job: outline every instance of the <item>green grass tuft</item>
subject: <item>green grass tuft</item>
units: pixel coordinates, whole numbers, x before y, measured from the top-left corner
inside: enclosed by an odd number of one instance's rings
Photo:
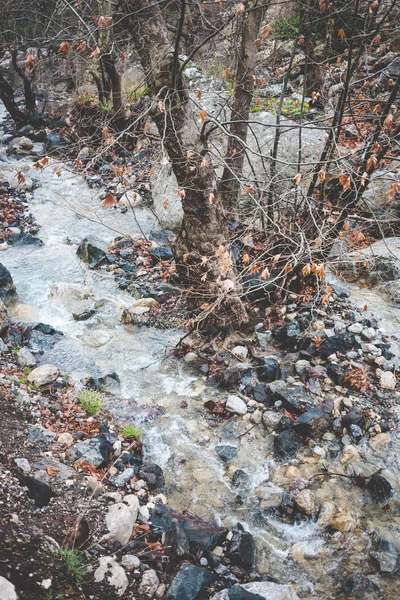
[[[95,415],[97,413],[103,408],[104,404],[103,400],[100,394],[96,392],[91,390],[86,389],[82,391],[82,392],[78,400],[80,405],[91,415]]]
[[[85,582],[86,574],[86,568],[83,563],[84,561],[84,553],[80,551],[73,549],[61,548],[56,552],[67,570],[68,576],[72,583],[79,585]]]
[[[123,427],[122,432],[121,432],[123,437],[129,439],[133,439],[140,440],[142,437],[142,433],[140,429],[136,425],[132,424]]]

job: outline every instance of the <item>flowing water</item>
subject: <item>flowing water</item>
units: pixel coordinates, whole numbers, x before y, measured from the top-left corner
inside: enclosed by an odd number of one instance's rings
[[[43,321],[62,331],[65,336],[45,354],[45,362],[56,364],[78,382],[83,376],[117,372],[121,381],[121,394],[108,407],[119,422],[137,422],[144,432],[146,458],[163,466],[167,484],[166,492],[170,506],[208,518],[212,517],[224,525],[233,525],[239,520],[256,535],[258,551],[258,567],[261,572],[275,577],[281,582],[296,582],[301,598],[317,593],[322,598],[336,598],[332,587],[333,575],[356,549],[357,557],[352,559],[357,570],[367,555],[369,541],[362,532],[358,537],[329,541],[323,529],[311,519],[292,524],[262,511],[256,492],[257,488],[272,498],[281,491],[280,484],[288,481],[285,474],[287,468],[275,464],[273,458],[273,437],[266,435],[262,425],[252,428],[248,421],[235,417],[220,425],[206,417],[203,402],[219,392],[206,386],[203,379],[169,356],[168,352],[183,334],[178,331],[162,331],[152,328],[121,325],[120,318],[123,309],[132,305],[133,297],[117,288],[112,273],[105,270],[91,270],[76,257],[77,244],[89,233],[109,242],[118,235],[140,236],[139,226],[146,233],[156,226],[154,218],[146,209],[136,209],[136,221],[131,214],[102,208],[96,190],[90,190],[82,177],[61,167],[62,177],[56,177],[53,164],[40,171],[30,168],[25,173],[37,179],[40,185],[29,197],[30,209],[40,227],[39,235],[45,245],[41,247],[12,247],[0,254],[0,260],[11,272],[18,292],[19,304],[14,307],[14,319],[21,321]],[[234,462],[235,469],[243,469],[250,477],[250,484],[245,491],[231,486],[232,470],[227,471],[215,452],[215,445],[225,441],[238,447],[238,455]],[[72,308],[81,302],[82,295],[88,295],[97,303],[98,311],[89,321],[77,322],[72,318]],[[364,501],[359,492],[349,488],[343,494],[356,510],[363,510]],[[290,476],[310,476],[317,468],[315,464],[298,463]],[[369,514],[369,523],[376,519],[386,527],[394,515]],[[323,493],[329,499],[335,494],[328,483]],[[377,457],[371,457],[371,470]]]

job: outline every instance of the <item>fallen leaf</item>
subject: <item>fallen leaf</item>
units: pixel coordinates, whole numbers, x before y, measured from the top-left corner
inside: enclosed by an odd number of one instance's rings
[[[117,201],[116,200],[114,196],[110,193],[107,193],[104,199],[103,206],[105,208],[109,208],[115,205]]]
[[[46,466],[46,471],[49,476],[54,476],[58,471],[59,470],[50,465]]]

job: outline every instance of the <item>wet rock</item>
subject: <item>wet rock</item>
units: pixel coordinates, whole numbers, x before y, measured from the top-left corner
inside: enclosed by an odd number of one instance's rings
[[[0,298],[6,305],[16,300],[17,296],[15,287],[10,273],[6,267],[0,263]]]
[[[85,378],[83,382],[85,386],[91,389],[99,391],[103,393],[108,393],[114,395],[118,395],[120,392],[120,378],[116,372],[113,372],[102,376]]]
[[[282,585],[267,581],[262,581],[243,584],[237,584],[227,589],[225,589],[212,596],[212,600],[299,600],[297,595],[290,585]]]
[[[363,436],[363,432],[359,426],[357,425],[351,424],[349,430],[351,438],[357,443],[361,440]]]
[[[172,562],[179,562],[189,556],[190,548],[188,539],[184,530],[180,525],[178,519],[172,519],[170,524],[165,533],[165,541],[164,545],[166,554]]]
[[[155,570],[151,569],[144,572],[142,580],[139,586],[138,591],[141,597],[149,598],[153,598],[154,595],[160,583],[157,574]]]
[[[278,360],[272,357],[265,357],[260,360],[260,364],[257,368],[257,375],[260,381],[267,382],[271,382],[276,380],[278,376],[279,370],[279,365]]]
[[[154,464],[150,463],[142,467],[139,473],[139,476],[146,481],[150,489],[162,489],[165,484],[165,480],[162,469],[159,465]]]
[[[166,600],[206,600],[208,596],[207,589],[210,585],[216,581],[218,575],[192,564],[184,563],[181,566],[168,591],[166,596]]]
[[[255,559],[255,542],[253,537],[249,532],[245,531],[242,525],[239,522],[232,530],[233,535],[226,553],[233,565],[243,568],[247,570],[253,567]]]
[[[320,347],[320,354],[322,358],[327,358],[333,354],[340,354],[344,355],[348,352],[354,349],[360,349],[361,347],[360,343],[356,339],[354,335],[350,332],[345,332],[325,339],[322,343]]]
[[[6,308],[2,300],[0,300],[0,334],[6,328],[9,322],[7,309]]]
[[[247,412],[247,406],[245,402],[240,398],[238,396],[230,395],[227,400],[226,402],[225,409],[229,412],[240,415],[245,415]]]
[[[99,557],[99,566],[94,573],[94,581],[98,583],[100,582],[104,582],[115,589],[117,596],[123,596],[129,584],[124,568],[116,562],[115,558],[108,556],[110,557]]]
[[[321,408],[310,408],[294,421],[293,426],[296,432],[303,437],[310,437],[314,439],[320,439],[329,427],[329,425]]]
[[[92,268],[98,267],[106,262],[107,258],[107,254],[108,248],[107,244],[103,241],[93,236],[88,236],[81,242],[77,250],[77,256],[82,260],[88,264]]]
[[[228,444],[220,444],[215,447],[215,450],[220,459],[225,463],[226,463],[237,458],[238,451],[237,450],[237,446],[232,445]]]
[[[41,387],[55,382],[59,375],[59,369],[53,365],[49,364],[43,364],[30,372],[28,376],[28,382],[38,387]]]
[[[249,486],[250,482],[250,478],[248,474],[242,470],[241,469],[237,469],[234,473],[232,479],[232,485],[238,488],[246,488]]]
[[[304,443],[301,437],[292,429],[288,429],[283,431],[274,437],[274,449],[276,456],[285,459],[289,458],[296,455],[297,453],[301,452],[304,447]]]
[[[313,514],[315,507],[315,497],[312,491],[306,488],[296,492],[294,496],[294,501],[298,509],[302,512],[309,516]]]
[[[377,563],[379,567],[379,572],[387,574],[391,574],[395,572],[398,566],[399,558],[399,554],[396,548],[393,543],[389,541],[384,539],[380,539],[379,542],[377,551],[370,552],[371,558]]]
[[[67,451],[67,456],[74,461],[84,461],[95,467],[103,467],[108,465],[113,449],[112,443],[103,437],[99,436],[88,440],[78,442]]]
[[[59,133],[54,131],[47,135],[44,144],[44,149],[47,154],[59,154],[65,152],[70,142],[68,138],[64,137]]]
[[[339,512],[333,515],[329,522],[329,526],[333,529],[337,531],[344,532],[351,531],[355,528],[356,524],[356,520],[354,516],[349,512],[342,511],[344,512]]]
[[[87,320],[91,317],[96,313],[96,309],[93,307],[85,307],[80,310],[76,311],[72,313],[73,319],[77,321],[82,321]]]
[[[302,414],[312,403],[311,397],[302,386],[289,386],[284,384],[276,387],[275,391],[273,393],[274,398],[281,400],[285,409],[294,414]]]
[[[387,503],[390,498],[394,495],[394,488],[388,479],[376,472],[369,480],[366,487],[367,490],[370,494],[374,503],[377,504],[382,504]]]
[[[362,575],[355,575],[345,580],[342,586],[342,589],[346,597],[354,598],[354,600],[382,600],[382,595],[379,589],[379,587],[368,578]]]
[[[154,263],[155,263],[162,261],[170,260],[173,258],[173,254],[171,248],[168,246],[159,246],[157,247],[149,249]]]
[[[0,598],[3,600],[18,600],[18,597],[14,585],[2,576],[0,576]]]
[[[11,236],[7,241],[9,245],[16,246],[35,246],[39,247],[44,245],[43,241],[29,233],[18,233],[18,234]]]
[[[36,365],[36,360],[32,353],[26,348],[21,348],[17,353],[18,364],[19,363],[21,367],[35,367]]]
[[[117,503],[109,507],[105,520],[109,532],[106,536],[106,539],[112,542],[119,541],[123,547],[127,544],[131,536],[134,525],[137,519],[138,509],[133,508],[133,510],[124,503]]]

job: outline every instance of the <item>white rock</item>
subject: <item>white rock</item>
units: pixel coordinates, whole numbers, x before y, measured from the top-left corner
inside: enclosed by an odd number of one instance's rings
[[[105,580],[109,585],[115,588],[118,596],[122,596],[127,588],[129,584],[125,571],[121,565],[119,565],[113,557],[101,557],[99,560],[99,565],[94,574],[94,580],[97,582],[101,582]]]
[[[382,389],[386,389],[391,390],[395,389],[397,381],[395,375],[390,371],[382,371],[380,375],[380,385]]]
[[[123,195],[118,201],[118,205],[121,206],[134,207],[138,206],[142,203],[142,199],[141,195],[137,192],[133,190],[126,190]]]
[[[184,359],[183,359],[185,363],[189,363],[197,361],[199,357],[198,356],[195,352],[188,352],[184,357]]]
[[[238,345],[232,349],[232,353],[238,358],[244,360],[247,358],[248,354],[248,350],[246,347]]]
[[[160,583],[157,574],[155,570],[151,569],[144,572],[142,580],[140,585],[138,589],[139,596],[144,596],[147,598],[152,598],[157,590]]]
[[[362,332],[364,328],[362,324],[360,323],[354,323],[347,328],[349,332],[356,334],[358,334]]]
[[[136,521],[139,509],[139,501],[136,495],[132,494],[131,494],[124,496],[123,501],[123,502],[128,505],[129,508],[134,516],[134,521]]]
[[[17,594],[15,590],[15,586],[10,582],[6,579],[4,577],[0,576],[0,596],[1,600],[18,600],[18,598]]]
[[[17,356],[18,362],[20,366],[25,367],[32,367],[36,366],[36,360],[32,353],[26,348],[22,348],[18,351]]]
[[[59,435],[57,439],[58,444],[59,444],[68,448],[72,446],[74,444],[74,440],[73,436],[70,433],[66,432],[59,434]]]
[[[134,302],[134,306],[139,307],[148,307],[150,308],[154,306],[159,305],[159,303],[156,299],[149,297],[147,298],[141,298],[137,300]]]
[[[125,503],[116,503],[109,508],[105,521],[109,532],[105,537],[107,540],[120,542],[123,546],[127,544],[131,536],[134,524],[136,520],[137,516]]]
[[[94,496],[98,496],[104,492],[104,487],[102,483],[98,481],[96,477],[92,476],[88,476],[86,480],[88,489],[92,492]]]
[[[240,398],[238,396],[230,395],[227,400],[225,407],[227,411],[235,414],[244,415],[247,413],[247,407],[245,402]]]
[[[287,585],[282,585],[270,582],[254,582],[241,585],[239,586],[249,592],[267,600],[299,600],[299,598],[291,586]],[[229,600],[228,589],[226,589],[219,592],[212,597],[212,600]]]
[[[278,425],[282,417],[282,414],[278,412],[272,411],[265,411],[263,414],[263,420],[264,426],[265,426],[268,433],[272,432]]]
[[[141,562],[139,558],[134,555],[128,554],[127,554],[122,557],[121,561],[121,565],[127,569],[127,570],[131,570],[138,569],[140,566]]]
[[[59,375],[59,369],[53,365],[49,364],[44,364],[35,369],[29,373],[28,378],[28,382],[39,387],[42,386],[53,383]]]

